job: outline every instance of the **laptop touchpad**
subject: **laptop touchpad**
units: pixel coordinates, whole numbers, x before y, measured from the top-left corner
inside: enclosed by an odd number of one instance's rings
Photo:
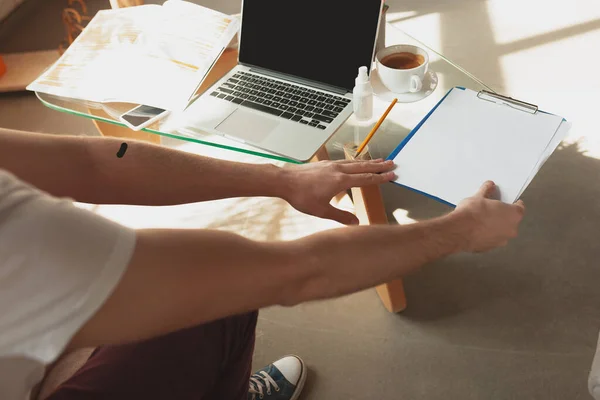
[[[242,109],[238,109],[216,127],[217,130],[225,134],[250,142],[257,143],[261,142],[279,125],[278,121],[270,119]]]

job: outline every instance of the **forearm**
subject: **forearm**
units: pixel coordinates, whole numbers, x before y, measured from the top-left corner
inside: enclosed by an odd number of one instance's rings
[[[446,216],[411,225],[397,225],[363,226],[322,232],[305,238],[294,244],[304,249],[305,260],[294,260],[302,263],[295,267],[306,273],[301,280],[296,281],[283,304],[297,304],[302,302],[341,296],[397,279],[413,272],[428,263],[461,251],[470,232],[469,222],[461,216],[450,214]]]
[[[170,205],[233,197],[254,196],[279,196],[285,184],[283,169],[268,164],[262,165],[237,163],[208,158],[142,142],[126,141],[128,147],[122,158],[116,157],[124,141],[114,138],[99,138],[68,136],[60,136],[0,130],[0,168],[8,170],[22,179],[53,195],[70,197],[82,202],[102,204]]]
[[[282,169],[271,164],[250,164],[233,162],[200,156],[143,142],[129,141],[125,155],[121,158],[115,157],[123,142],[115,139],[91,139],[86,141],[87,151],[96,171],[95,175],[99,185],[103,189],[94,193],[94,202],[105,204],[172,205],[236,197],[262,196],[277,197],[281,195],[283,174]]]
[[[277,304],[290,305],[312,300],[329,298],[371,287],[402,276],[429,262],[460,250],[465,233],[464,225],[451,216],[408,226],[374,226],[332,230],[292,242],[262,243],[251,241],[229,233],[214,231],[140,231],[134,257],[124,277],[111,297],[74,340],[74,346],[116,343],[150,337],[243,312]]]

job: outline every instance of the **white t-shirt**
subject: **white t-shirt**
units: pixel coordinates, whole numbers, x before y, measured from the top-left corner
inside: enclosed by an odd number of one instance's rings
[[[44,367],[59,356],[72,337],[100,307],[116,286],[130,261],[135,245],[135,231],[76,207],[70,200],[54,198],[24,183],[5,171],[0,170],[0,400],[26,400],[33,386],[43,378]]]

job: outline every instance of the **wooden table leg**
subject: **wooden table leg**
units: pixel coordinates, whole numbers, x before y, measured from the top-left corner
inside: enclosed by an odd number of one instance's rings
[[[359,188],[354,188],[351,190],[355,211],[361,225],[384,224],[388,224],[387,216],[380,188],[378,185]],[[378,286],[376,290],[385,308],[389,311],[395,313],[403,311],[407,305],[403,283],[400,279]],[[326,160],[330,160],[328,152],[324,145],[314,156],[311,162]],[[342,193],[335,197],[338,202],[346,193]]]
[[[389,223],[387,217],[380,188],[378,185],[359,188],[353,188],[352,193],[356,214],[360,221],[361,225],[385,224]],[[398,279],[391,282],[380,285],[376,289],[379,296],[386,309],[391,312],[396,313],[402,311],[406,308],[406,298],[402,280]]]
[[[322,161],[330,160],[330,157],[327,149],[325,145],[323,145],[317,152],[313,158],[312,157],[311,162],[315,162]]]

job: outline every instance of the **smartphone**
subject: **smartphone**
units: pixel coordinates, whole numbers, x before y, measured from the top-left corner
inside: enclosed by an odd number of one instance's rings
[[[130,128],[136,131],[140,130],[148,126],[154,122],[167,115],[169,111],[160,108],[144,105],[140,105],[128,111],[120,116],[120,120]]]

